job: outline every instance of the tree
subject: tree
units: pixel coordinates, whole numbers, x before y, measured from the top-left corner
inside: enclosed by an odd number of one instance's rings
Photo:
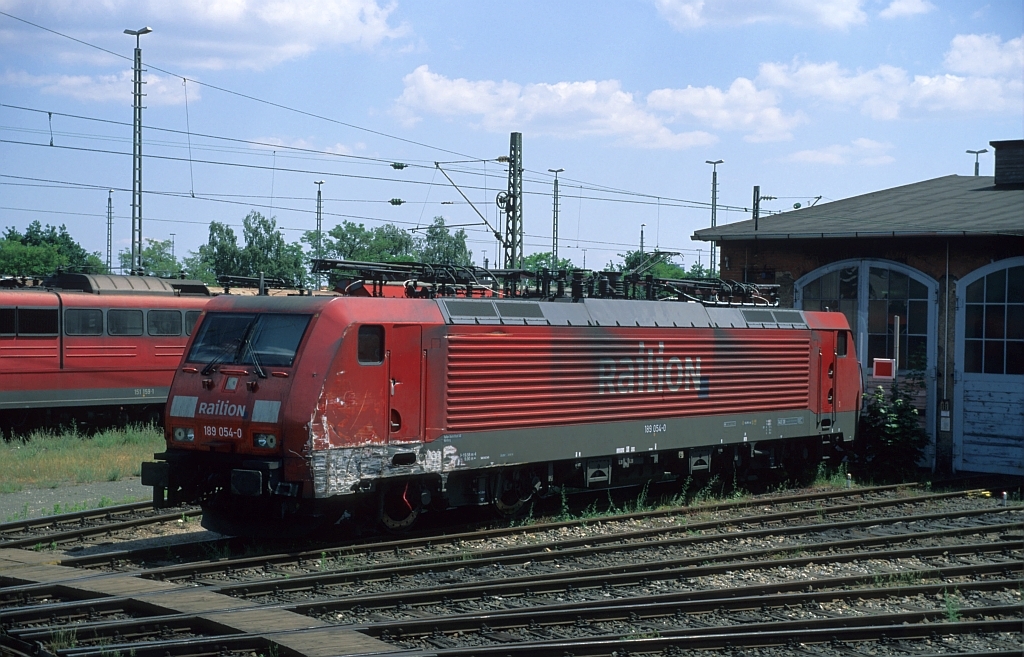
[[[179,276],[182,266],[172,254],[172,240],[161,240],[145,239],[146,244],[142,251],[141,258],[144,275],[170,277]],[[130,271],[132,267],[131,252],[124,250],[119,253],[120,268],[124,271]]]
[[[536,271],[545,268],[558,270],[562,269],[571,270],[576,268],[570,259],[559,258],[557,267],[551,267],[551,251],[531,254],[523,259],[523,269],[531,271]]]
[[[3,235],[3,241],[18,243],[25,247],[43,247],[42,250],[29,249],[12,251],[10,257],[16,253],[23,267],[28,267],[35,270],[21,275],[44,275],[53,273],[57,266],[68,270],[92,273],[106,273],[107,270],[98,252],[88,253],[68,232],[65,225],[58,227],[48,225],[44,226],[38,221],[34,221],[26,227],[24,234],[14,227],[6,228]],[[53,267],[48,271],[43,271],[47,267]],[[53,252],[58,257],[52,258]]]
[[[290,244],[286,242],[273,217],[268,218],[256,211],[251,211],[243,221],[243,237],[246,243],[240,254],[240,268],[244,275],[256,277],[262,272],[265,277],[282,279],[292,285],[303,285],[307,278],[302,247],[297,243]]]
[[[660,252],[656,251],[642,253],[637,250],[618,255],[624,259],[624,265],[613,265],[609,262],[608,269],[615,268],[621,271],[632,271],[642,266]],[[683,267],[667,261],[662,261],[645,271],[657,278],[670,279],[679,279],[692,277]]]
[[[211,221],[209,229],[209,235],[207,244],[201,245],[197,251],[184,258],[184,266],[189,277],[199,279],[209,284],[215,284],[218,276],[227,275],[241,275],[241,255],[233,229],[225,224],[215,221]]]
[[[323,238],[323,257],[350,260],[377,262],[411,261],[416,259],[415,242],[409,232],[390,224],[385,224],[369,229],[362,224],[345,221],[330,230]],[[301,240],[309,245],[311,257],[315,257],[316,231],[307,231]]]
[[[448,229],[442,216],[436,216],[430,226],[426,228],[424,236],[415,240],[416,245],[415,249],[421,261],[426,263],[468,266],[472,265],[471,252],[467,249],[465,232],[461,227],[453,235]]]
[[[2,239],[0,243],[0,274],[5,275],[37,277],[42,277],[54,273],[58,267],[66,267],[67,259],[60,254],[56,246],[47,244],[35,246],[27,246],[16,240]]]

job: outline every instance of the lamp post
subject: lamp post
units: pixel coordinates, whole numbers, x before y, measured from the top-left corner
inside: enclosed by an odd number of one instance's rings
[[[317,260],[322,259],[322,198],[321,187],[324,182],[322,179],[321,181],[315,181],[317,188],[316,226],[316,241],[315,250]],[[321,290],[322,280],[321,272],[316,272],[316,282],[317,290]]]
[[[171,250],[172,260],[176,260],[175,255],[175,239],[176,233],[171,232],[173,233],[169,233],[169,234],[171,238]]]
[[[551,270],[557,269],[558,261],[558,223],[559,197],[558,174],[564,171],[564,168],[548,169],[548,171],[554,174],[553,193],[553,218],[552,241]]]
[[[142,99],[144,95],[142,91],[142,53],[140,45],[140,37],[153,31],[150,27],[145,27],[138,30],[125,29],[124,33],[131,36],[136,36],[136,46],[134,51],[133,122],[133,187],[132,210],[132,256],[131,273],[139,275],[143,274],[142,263],[142,142]]]
[[[644,253],[644,229],[646,225],[645,223],[641,223],[640,230],[640,251],[641,257]]]
[[[711,224],[714,229],[717,225],[717,165],[724,163],[724,160],[719,159],[714,161],[705,161],[713,166],[712,185]],[[709,263],[711,271],[711,276],[714,276],[716,261],[716,243],[713,239],[711,242],[711,254]]]
[[[975,177],[979,176],[979,158],[980,154],[988,153],[988,149],[981,149],[979,150],[967,150],[966,153],[970,154],[974,154],[976,159],[974,167],[974,175]]]

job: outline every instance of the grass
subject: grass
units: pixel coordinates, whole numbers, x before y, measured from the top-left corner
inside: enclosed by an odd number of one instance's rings
[[[38,431],[27,436],[0,443],[0,493],[15,492],[24,488],[54,488],[64,484],[118,481],[126,477],[139,475],[142,461],[151,459],[154,453],[163,449],[164,444],[161,430],[152,425],[107,430],[88,437],[72,429],[61,433]]]

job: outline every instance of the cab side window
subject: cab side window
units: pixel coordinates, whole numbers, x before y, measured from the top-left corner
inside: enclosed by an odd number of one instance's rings
[[[185,327],[186,335],[191,335],[193,329],[200,316],[202,311],[185,311]]]
[[[849,333],[846,331],[841,331],[837,333],[836,352],[838,357],[843,357],[847,356],[848,350],[848,339]]]
[[[367,325],[359,327],[358,336],[358,361],[362,364],[378,364],[383,362],[384,348],[384,330],[383,326]]]

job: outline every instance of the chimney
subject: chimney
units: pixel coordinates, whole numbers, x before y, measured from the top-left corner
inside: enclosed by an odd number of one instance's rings
[[[995,149],[995,185],[999,187],[1018,186],[1024,186],[1024,139],[1016,140],[990,141],[990,145]]]

